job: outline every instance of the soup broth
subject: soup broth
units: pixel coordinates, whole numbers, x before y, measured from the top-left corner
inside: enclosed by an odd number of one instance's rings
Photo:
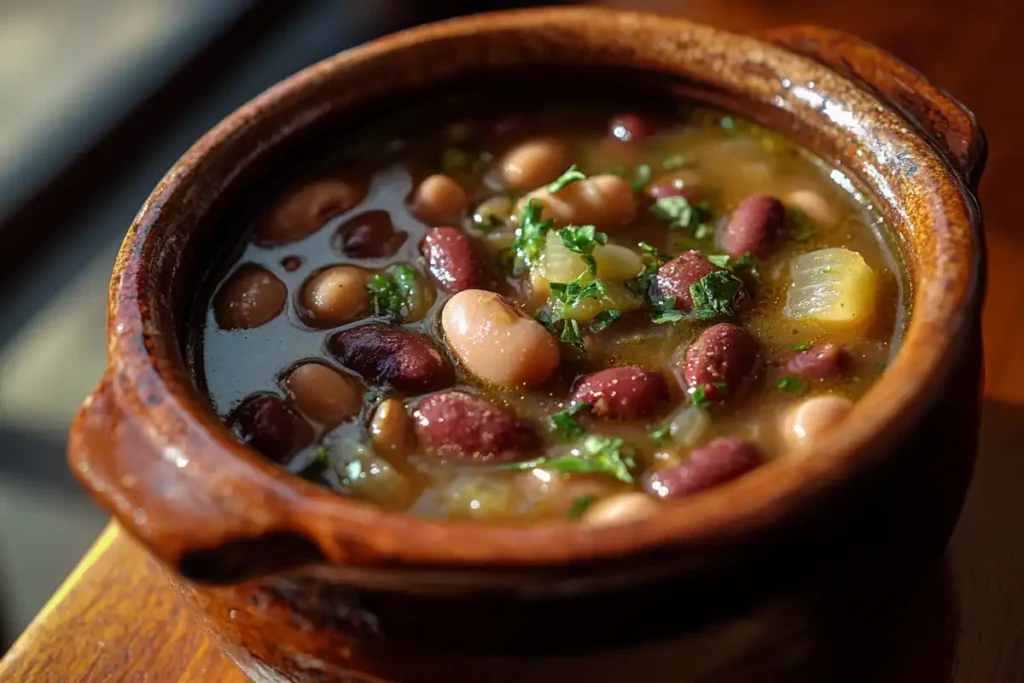
[[[356,134],[325,140],[323,155],[256,210],[233,264],[219,274],[195,339],[196,366],[215,408],[243,441],[290,471],[345,495],[418,515],[512,522],[543,518],[577,518],[586,525],[619,522],[656,514],[659,505],[726,483],[774,459],[814,453],[814,445],[877,380],[897,346],[906,322],[907,283],[881,217],[849,177],[783,136],[721,111],[679,106],[627,110],[585,100],[520,113],[475,96],[394,116]]]

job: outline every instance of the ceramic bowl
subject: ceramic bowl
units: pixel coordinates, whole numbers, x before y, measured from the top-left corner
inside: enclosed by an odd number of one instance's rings
[[[975,191],[984,161],[984,139],[970,111],[897,59],[849,35],[811,27],[784,28],[756,35],[739,35],[677,19],[593,8],[558,8],[476,16],[416,28],[337,55],[294,75],[230,115],[194,145],[167,174],[139,212],[119,253],[110,288],[107,373],[74,422],[69,445],[71,466],[82,482],[131,534],[155,555],[235,661],[255,680],[515,680],[511,666],[532,668],[529,680],[568,675],[574,655],[602,650],[593,680],[609,680],[659,658],[643,648],[668,633],[674,634],[672,675],[693,676],[724,666],[774,637],[806,628],[816,609],[838,593],[849,597],[903,575],[913,558],[935,557],[955,524],[970,477],[977,438],[980,358],[979,314],[983,288],[983,241]],[[286,473],[239,443],[213,412],[184,361],[185,332],[200,281],[225,238],[219,218],[278,160],[329,124],[364,121],[381,108],[484,81],[497,82],[514,71],[557,83],[642,81],[676,96],[722,107],[782,131],[839,166],[869,191],[892,227],[912,281],[911,317],[899,353],[881,379],[813,455],[776,460],[746,477],[667,508],[652,519],[598,530],[566,521],[522,528],[414,518],[344,498]]]

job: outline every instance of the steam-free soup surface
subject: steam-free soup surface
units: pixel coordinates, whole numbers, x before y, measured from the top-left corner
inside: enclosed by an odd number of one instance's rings
[[[691,107],[618,108],[585,101],[513,113],[481,98],[417,110],[348,135],[323,139],[323,156],[300,171],[256,210],[234,264],[219,273],[197,342],[198,365],[214,406],[243,441],[292,472],[351,497],[420,515],[493,520],[577,517],[584,524],[617,523],[656,514],[660,505],[742,478],[774,458],[813,457],[816,443],[839,424],[881,374],[905,325],[904,281],[879,216],[846,175],[779,135],[730,115]]]

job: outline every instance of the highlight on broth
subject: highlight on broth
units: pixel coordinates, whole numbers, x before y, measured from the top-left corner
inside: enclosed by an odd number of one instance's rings
[[[684,498],[742,476],[772,459],[812,452],[815,441],[841,421],[882,372],[905,326],[906,284],[879,215],[843,174],[774,132],[706,108],[622,114],[590,103],[553,107],[539,114],[510,115],[451,104],[379,123],[355,144],[339,140],[344,155],[330,156],[257,210],[236,261],[215,287],[193,350],[214,406],[243,442],[294,473],[351,497],[424,516],[507,521],[569,517],[588,525],[621,522],[655,514],[663,500]]]

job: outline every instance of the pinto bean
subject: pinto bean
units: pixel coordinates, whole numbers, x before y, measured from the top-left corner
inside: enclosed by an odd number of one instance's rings
[[[284,403],[280,398],[271,394],[258,394],[247,399],[233,411],[227,420],[229,426],[241,440],[274,462],[283,463],[300,450],[311,443],[313,435],[309,424]]]
[[[821,194],[809,189],[798,189],[785,196],[785,205],[802,210],[805,214],[813,220],[828,226],[835,225],[838,221],[837,212]]]
[[[487,461],[508,461],[522,458],[538,448],[540,441],[533,429],[522,421],[511,411],[464,392],[451,391],[446,393],[430,395],[420,401],[414,410],[415,429],[421,443],[429,452],[462,460]]]
[[[637,521],[651,517],[658,512],[658,504],[650,495],[640,492],[632,492],[613,495],[599,500],[588,507],[579,518],[584,525],[592,525],[599,526]]]
[[[692,204],[699,202],[705,199],[706,195],[705,191],[701,188],[693,186],[685,186],[681,183],[661,183],[651,186],[647,189],[647,193],[653,200],[669,197],[681,196],[685,198]]]
[[[299,314],[308,325],[322,327],[330,327],[356,319],[369,313],[370,301],[366,287],[371,275],[365,269],[354,266],[334,266],[322,270],[311,276],[302,287]]]
[[[624,366],[605,369],[587,376],[577,386],[572,397],[574,402],[585,402],[591,405],[590,412],[596,416],[613,419],[632,420],[650,417],[663,409],[669,401],[669,390],[664,378],[661,374],[635,366]]]
[[[424,393],[441,389],[454,383],[454,371],[449,361],[426,336],[414,331],[373,323],[337,332],[328,340],[328,349],[342,365],[356,372],[369,383],[380,386],[390,386],[407,393]]]
[[[735,395],[741,388],[745,378],[754,370],[758,359],[758,346],[755,338],[740,327],[729,323],[723,323],[707,328],[677,361],[677,367],[681,366],[683,387],[692,395],[699,389],[703,389],[704,397],[711,401],[721,401]]]
[[[488,264],[484,255],[467,234],[454,227],[437,227],[428,231],[421,244],[421,250],[430,270],[442,289],[451,292],[458,292],[468,289],[485,287],[491,279]]]
[[[609,130],[613,137],[623,142],[638,142],[642,141],[648,137],[650,133],[650,123],[643,117],[634,113],[622,113],[613,117],[609,125]]]
[[[522,190],[534,188],[554,180],[568,167],[568,149],[564,143],[548,137],[524,142],[512,148],[500,159],[499,164],[504,185],[508,188]]]
[[[611,232],[624,227],[635,219],[637,208],[636,195],[627,181],[617,175],[606,174],[571,183],[555,194],[550,193],[546,188],[539,188],[522,199],[521,205],[532,198],[539,199],[543,208],[543,217],[554,219],[559,226],[570,224],[581,225],[592,224],[604,231]]]
[[[848,399],[837,396],[826,395],[808,398],[789,411],[783,418],[782,427],[783,435],[791,446],[800,446],[823,434],[844,419],[852,409],[853,405]]]
[[[389,212],[382,210],[373,210],[358,215],[343,224],[335,234],[333,244],[338,251],[351,258],[386,258],[394,255],[409,236],[407,232],[395,230]]]
[[[412,450],[416,439],[412,433],[411,420],[402,401],[392,398],[387,398],[380,402],[375,410],[368,429],[374,449],[379,455],[405,454]]]
[[[422,181],[413,194],[412,213],[421,221],[430,225],[436,225],[455,222],[459,219],[461,213],[469,205],[469,199],[464,189],[452,178],[443,174],[436,174],[428,177]]]
[[[322,227],[327,220],[350,210],[364,199],[367,189],[365,183],[333,179],[314,182],[296,190],[282,199],[267,215],[258,227],[257,242],[263,245],[276,245],[295,241],[311,234]]]
[[[560,361],[558,345],[553,336],[541,325],[497,293],[471,289],[458,293],[447,302],[442,312],[441,322],[449,347],[469,373],[489,383],[508,389],[532,388],[541,384],[554,373]]]
[[[733,257],[738,257],[748,252],[753,252],[759,256],[764,256],[774,244],[780,233],[785,217],[785,208],[779,200],[769,195],[754,195],[744,199],[734,211],[719,233],[718,240],[724,251]]]
[[[791,373],[808,380],[821,379],[837,376],[843,372],[847,359],[845,351],[839,345],[829,343],[816,345],[806,350],[795,353],[787,362],[786,369]]]
[[[238,269],[221,287],[214,300],[214,313],[217,324],[221,329],[232,330],[251,329],[265,324],[277,316],[283,311],[287,298],[287,289],[283,282],[268,270],[251,264],[247,264]]]
[[[362,406],[363,389],[357,380],[323,364],[316,362],[307,362],[294,367],[283,380],[282,384],[299,410],[310,418],[327,426],[331,427],[357,416]]]
[[[685,497],[721,484],[738,477],[754,469],[761,463],[756,448],[749,442],[736,438],[719,438],[693,451],[688,459],[681,464],[655,471],[645,482],[647,488],[652,494],[662,498],[676,499]]]
[[[710,273],[723,269],[706,260],[699,251],[694,250],[685,252],[660,267],[655,279],[655,285],[660,295],[675,297],[674,308],[683,311],[691,311],[693,307],[693,302],[690,290],[691,286]]]

